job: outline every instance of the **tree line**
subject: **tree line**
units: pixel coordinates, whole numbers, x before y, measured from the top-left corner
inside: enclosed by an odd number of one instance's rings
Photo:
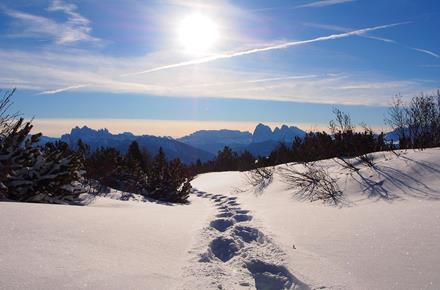
[[[440,94],[426,96],[422,95],[414,97],[407,101],[400,97],[395,97],[385,120],[399,137],[399,143],[386,141],[383,133],[375,134],[367,125],[361,124],[359,131],[352,121],[350,115],[334,108],[334,119],[329,122],[329,132],[310,132],[301,138],[297,137],[290,143],[281,143],[267,156],[254,156],[248,151],[237,153],[227,146],[212,160],[203,163],[199,161],[186,167],[179,159],[168,160],[162,148],[154,156],[145,150],[141,149],[136,141],[131,143],[126,155],[113,148],[99,148],[92,153],[89,146],[79,139],[74,149],[60,141],[41,146],[37,145],[41,134],[31,134],[32,126],[31,120],[26,122],[18,113],[10,113],[11,98],[15,90],[5,91],[0,101],[0,200],[61,203],[72,201],[93,184],[139,194],[149,198],[172,202],[185,203],[191,191],[191,179],[199,173],[222,171],[249,171],[257,172],[258,178],[250,178],[254,184],[260,182],[259,175],[268,181],[272,176],[270,171],[256,169],[294,162],[304,163],[331,158],[338,158],[349,168],[355,169],[346,159],[356,158],[372,166],[373,162],[369,158],[369,153],[380,151],[411,148],[420,149],[440,146]],[[323,175],[313,168],[314,176]]]
[[[108,148],[102,147],[91,153],[89,146],[78,139],[77,152],[81,155],[85,169],[85,179],[89,181],[98,181],[100,185],[125,191],[140,194],[146,197],[169,202],[185,203],[189,195],[191,188],[190,182],[192,178],[187,168],[179,159],[167,160],[166,155],[161,147],[157,154],[153,157],[145,150],[141,150],[137,141],[133,141],[130,145],[126,154],[123,154],[114,148]]]
[[[26,121],[17,113],[10,113],[11,98],[15,90],[4,91],[0,103],[0,200],[52,203],[65,203],[74,202],[83,193],[95,183],[90,181],[96,181],[102,186],[110,187],[124,191],[140,194],[146,197],[169,202],[186,203],[191,189],[189,172],[179,159],[168,161],[162,148],[152,159],[146,151],[141,152],[137,141],[131,144],[127,154],[122,154],[114,148],[101,148],[91,153],[89,146],[79,140],[76,148],[70,148],[66,143],[59,141],[39,146],[38,143],[41,133],[31,135],[32,125],[31,121]]]
[[[385,121],[399,137],[399,142],[387,141],[383,132],[376,134],[365,124],[360,124],[359,128],[354,124],[350,115],[336,108],[333,111],[334,119],[329,122],[329,132],[309,132],[303,137],[297,137],[290,143],[281,142],[268,156],[254,156],[247,150],[240,154],[233,151],[228,145],[221,150],[214,159],[203,163],[199,161],[191,165],[190,170],[195,174],[216,171],[245,171],[257,168],[273,166],[286,163],[295,162],[303,163],[332,158],[338,158],[342,160],[357,157],[368,163],[368,153],[401,149],[422,149],[440,146],[440,91],[433,95],[424,95],[416,96],[407,101],[399,96],[394,98],[387,114]]]

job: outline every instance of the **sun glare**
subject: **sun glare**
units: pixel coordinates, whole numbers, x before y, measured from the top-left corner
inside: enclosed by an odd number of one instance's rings
[[[205,54],[211,51],[218,40],[219,36],[219,33],[217,25],[213,20],[206,16],[199,14],[194,14],[189,16],[188,16],[181,21],[178,27],[178,39],[180,44],[185,52],[191,54],[196,55],[200,55]]]

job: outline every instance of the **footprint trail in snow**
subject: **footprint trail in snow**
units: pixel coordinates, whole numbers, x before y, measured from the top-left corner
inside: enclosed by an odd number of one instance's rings
[[[211,199],[218,211],[207,227],[202,230],[199,244],[191,252],[195,257],[185,271],[182,289],[268,289],[272,290],[291,289],[311,289],[298,279],[283,265],[285,254],[271,239],[260,231],[256,226],[250,211],[241,208],[237,198],[225,195],[215,194],[215,195],[195,190],[196,197]]]

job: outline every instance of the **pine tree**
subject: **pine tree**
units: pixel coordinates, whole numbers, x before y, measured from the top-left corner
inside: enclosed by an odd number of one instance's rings
[[[166,182],[168,178],[168,168],[166,159],[164,151],[161,146],[158,153],[154,159],[152,165],[151,171],[148,177],[148,188],[149,194],[153,196],[160,195],[166,191]]]
[[[172,202],[185,203],[189,195],[191,188],[190,181],[192,180],[187,176],[186,169],[179,159],[176,159],[169,162],[166,159],[165,153],[161,147],[153,161],[150,173],[148,177],[147,190],[148,188],[148,196],[157,199]]]
[[[129,146],[127,154],[128,163],[133,164],[137,163],[140,168],[145,169],[146,165],[145,167],[143,156],[140,150],[139,145],[137,141],[133,141]]]
[[[77,155],[67,152],[65,144],[53,145],[42,150],[35,145],[42,134],[30,135],[32,125],[21,118],[11,127],[8,134],[0,139],[0,169],[2,180],[0,185],[2,198],[10,200],[32,202],[65,203],[74,200],[82,191],[82,187],[79,181],[83,172],[81,162]]]

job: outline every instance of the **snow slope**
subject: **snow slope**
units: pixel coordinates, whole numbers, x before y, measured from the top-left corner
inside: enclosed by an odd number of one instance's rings
[[[333,160],[319,161],[336,178],[345,198],[339,207],[316,202],[299,201],[295,194],[298,189],[290,189],[277,172],[285,165],[278,167],[272,183],[262,191],[257,191],[246,183],[243,173],[237,172],[210,173],[198,176],[192,183],[195,188],[190,205],[170,205],[141,201],[138,196],[113,191],[103,197],[98,197],[86,207],[0,202],[0,289],[267,289],[440,289],[440,186],[440,149],[403,152],[399,157],[392,153],[375,153],[376,166],[372,169],[357,163],[359,173],[349,172]]]
[[[18,203],[0,203],[0,289],[175,289],[180,283],[181,270],[189,258],[187,251],[191,246],[198,231],[204,224],[211,211],[204,200],[194,199],[190,206],[180,205],[171,206],[133,201],[121,201],[108,198],[99,198],[88,207]]]
[[[376,165],[374,169],[359,165],[359,174],[351,173],[331,160],[326,160],[319,163],[329,169],[333,177],[340,178],[338,182],[346,197],[343,205],[338,207],[325,205],[319,202],[314,203],[299,201],[294,197],[297,189],[289,190],[279,175],[275,174],[273,182],[261,192],[256,192],[247,186],[242,173],[234,172],[212,173],[199,176],[192,184],[199,190],[211,194],[232,195],[238,197],[236,202],[249,211],[256,229],[264,233],[277,250],[272,253],[266,253],[262,260],[278,267],[285,267],[290,274],[301,282],[297,287],[341,289],[440,289],[440,277],[438,273],[440,266],[440,197],[440,149],[432,149],[419,152],[409,151],[398,157],[392,153],[375,153]],[[237,251],[235,260],[226,263],[247,264],[254,256]],[[230,272],[241,271],[241,267],[235,266]],[[228,235],[234,239],[235,228]],[[229,285],[233,284],[233,278],[229,278]]]

